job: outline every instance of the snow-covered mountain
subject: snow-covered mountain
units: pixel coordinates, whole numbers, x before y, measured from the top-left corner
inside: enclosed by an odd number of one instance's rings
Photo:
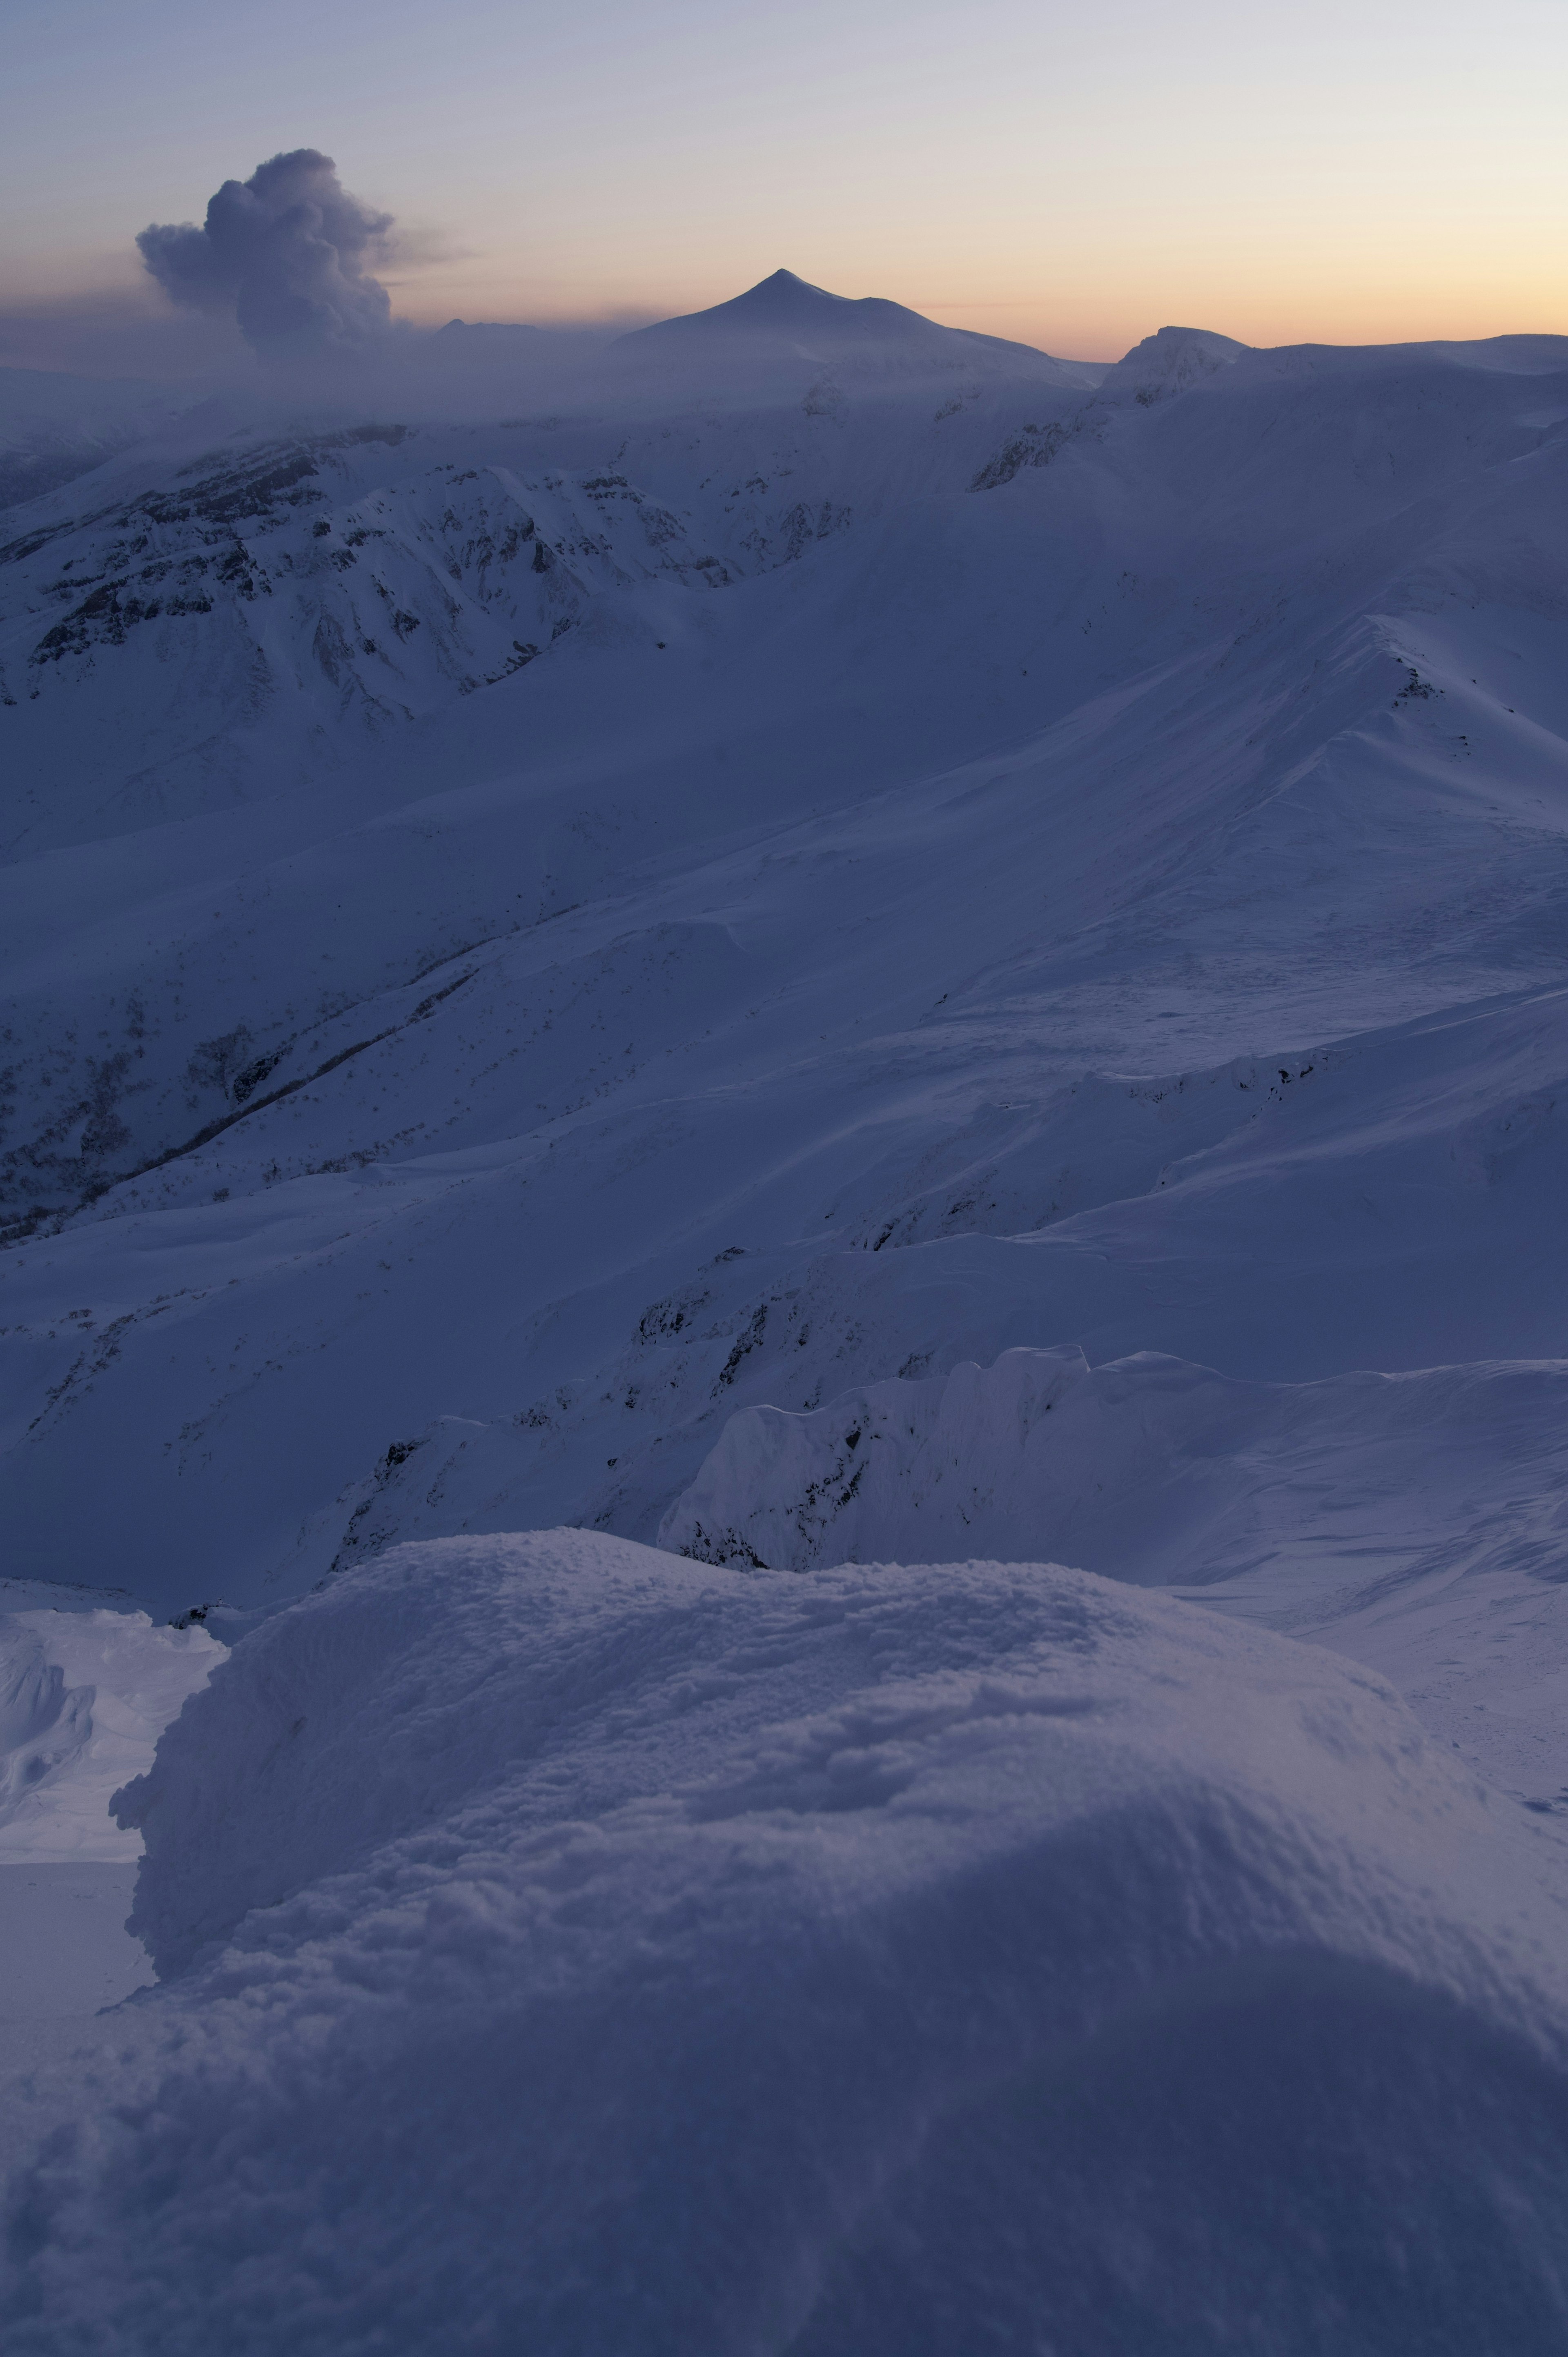
[[[5,1634],[0,1752],[10,1873],[148,1846],[134,1918],[166,1982],[51,2080],[44,2025],[4,2102],[21,2205],[0,2300],[8,2346],[209,2348],[220,2308],[258,2350],[528,2346],[886,2352],[1020,2345],[1165,2349],[1549,2351],[1562,2344],[1568,1538],[1568,339],[1273,351],[1175,327],[1095,369],[777,275],[731,303],[576,355],[465,328],[516,387],[493,419],[326,396],[214,398],[16,512],[0,560]],[[257,2217],[309,2261],[252,2270]]]
[[[1251,352],[1198,331],[1164,330],[1094,385],[1043,356],[915,323],[920,371],[889,379],[883,311],[772,280],[697,337],[715,401],[660,407],[618,346],[575,407],[488,426],[334,423],[130,453],[27,511],[6,561],[7,902],[8,1512],[19,1570],[128,1584],[164,1609],[283,1592],[403,1532],[580,1522],[651,1540],[737,1409],[789,1411],[1016,1348],[1160,1352],[1263,1384],[1563,1356],[1557,1095],[1563,1071],[1563,477],[1568,347],[1540,338],[1465,347]],[[848,318],[829,397],[817,349],[795,354],[793,397],[746,405],[712,356],[734,320]]]
[[[28,1569],[81,1577],[115,1530],[170,1605],[316,1576],[339,1553],[384,1453],[456,1415],[519,1436],[527,1520],[585,1519],[650,1536],[730,1411],[753,1396],[780,1407],[1015,1344],[1173,1351],[1265,1381],[1557,1352],[1554,1102],[1560,1034],[1561,487],[1568,346],[1262,354],[1167,330],[1090,388],[1039,357],[930,328],[941,364],[907,382],[843,366],[828,400],[806,355],[794,404],[443,428],[381,421],[123,459],[30,511],[6,554],[8,1196],[23,1244],[5,1266],[19,1383],[10,1472]],[[877,315],[880,311],[770,281],[719,318]],[[234,1545],[233,1482],[256,1496]]]
[[[857,376],[892,371],[912,374],[972,364],[1010,367],[1033,381],[1088,390],[1107,372],[1100,365],[1056,360],[1029,346],[940,325],[906,307],[877,297],[845,298],[811,285],[781,268],[740,296],[703,310],[654,323],[619,339],[619,356],[639,370],[657,364],[703,366],[710,371],[709,391],[722,394],[746,363],[837,365]]]
[[[169,388],[134,379],[100,380],[57,372],[0,366],[0,511],[31,501],[99,467],[113,453],[148,439],[189,404]]]

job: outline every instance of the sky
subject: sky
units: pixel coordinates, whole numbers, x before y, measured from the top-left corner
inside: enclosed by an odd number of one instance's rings
[[[69,364],[71,323],[110,322],[130,358],[166,321],[166,350],[199,353],[210,327],[177,318],[142,268],[134,239],[149,223],[200,222],[212,191],[281,150],[312,146],[335,158],[345,188],[397,223],[376,271],[399,317],[533,320],[656,317],[726,298],[781,265],[846,296],[887,296],[950,324],[1016,338],[1071,357],[1109,359],[1166,322],[1213,328],[1250,342],[1369,341],[1568,328],[1568,0],[273,0],[262,10],[197,0],[7,0],[0,113],[0,360]]]

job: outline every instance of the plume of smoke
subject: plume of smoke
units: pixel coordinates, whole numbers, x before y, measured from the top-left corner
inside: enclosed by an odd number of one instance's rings
[[[392,225],[392,216],[371,212],[342,189],[333,158],[304,147],[264,161],[243,183],[230,178],[209,199],[204,225],[150,225],[136,239],[146,268],[177,303],[199,310],[230,314],[255,349],[307,351],[363,343],[385,333],[390,324],[390,296],[363,265]]]

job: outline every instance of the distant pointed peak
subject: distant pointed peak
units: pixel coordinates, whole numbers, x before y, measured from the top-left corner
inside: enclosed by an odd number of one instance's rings
[[[846,303],[854,299],[842,296],[801,278],[799,274],[781,267],[754,285],[736,300],[746,301],[749,296],[757,296],[771,290],[783,294],[798,294],[835,304]]]
[[[834,334],[916,330],[929,335],[947,332],[900,306],[876,298],[848,298],[813,284],[781,267],[736,296],[701,311],[678,317],[633,332],[636,337],[737,328],[748,331],[794,336],[830,330]]]
[[[808,281],[789,270],[781,267],[726,304],[713,307],[723,311],[745,306],[746,309],[813,310],[827,307],[849,308],[854,307],[854,298],[847,298]]]
[[[849,297],[817,285],[781,266],[737,296],[699,311],[655,322],[618,339],[620,346],[671,350],[716,338],[734,338],[754,355],[784,354],[811,362],[857,351],[899,355],[902,361],[987,351],[1047,359],[1032,349],[946,327],[901,304],[878,296]]]

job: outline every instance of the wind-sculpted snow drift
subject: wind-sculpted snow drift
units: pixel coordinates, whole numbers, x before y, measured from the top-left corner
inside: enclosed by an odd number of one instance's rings
[[[1561,2219],[1568,2176],[1562,1832],[1503,1802],[1432,1742],[1382,1682],[1328,1655],[1079,1573],[1031,1564],[739,1576],[583,1532],[403,1547],[261,1626],[217,1672],[118,1805],[149,1844],[134,1916],[165,1979],[129,2010],[124,2056],[100,2062],[94,2110],[12,2179],[6,2350],[210,2351],[287,2352],[798,2352],[880,2357],[1031,2346],[1087,2357],[1105,2350],[1545,2353],[1568,2330]]]

